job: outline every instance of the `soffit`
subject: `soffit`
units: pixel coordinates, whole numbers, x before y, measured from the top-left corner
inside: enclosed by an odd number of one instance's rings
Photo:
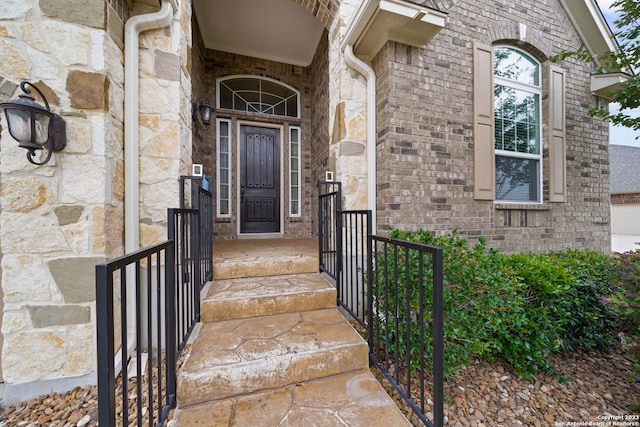
[[[570,18],[584,45],[591,55],[597,56],[610,52],[616,52],[619,48],[614,36],[595,0],[559,0]],[[591,92],[610,100],[629,78],[629,74],[622,73],[620,69],[604,69],[602,73],[591,75]],[[596,58],[596,63],[604,68],[604,64],[598,63]],[[631,72],[629,70],[621,70]]]
[[[307,66],[311,63],[324,29],[321,23],[305,8],[290,0],[193,0],[193,6],[204,43],[205,48],[303,66]]]

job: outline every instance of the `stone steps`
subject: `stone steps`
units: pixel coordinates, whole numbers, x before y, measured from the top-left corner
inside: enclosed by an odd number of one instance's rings
[[[318,271],[318,263],[317,242],[311,239],[263,239],[259,240],[237,240],[214,242],[214,257],[213,274],[214,280],[219,279],[272,276],[306,273],[314,273]]]
[[[172,421],[178,426],[231,426],[242,427],[297,426],[304,427],[315,426],[322,427],[341,426],[364,427],[399,427],[411,425],[370,372],[366,369],[316,380],[299,383],[276,389],[195,405],[179,411]]]
[[[178,406],[170,426],[237,426],[256,427],[313,426],[411,426],[368,369],[368,348],[366,343],[336,308],[336,289],[318,274],[317,243],[310,239],[266,239],[249,242],[243,241],[215,242],[214,247],[214,278],[201,302],[201,323],[194,333],[189,351],[178,375]]]
[[[188,406],[213,400],[218,400],[256,392],[281,388],[302,382],[368,368],[368,349],[366,344],[353,328],[345,320],[336,308],[294,313],[290,313],[203,324],[184,364],[178,380],[178,394],[181,406]]]
[[[254,317],[291,312],[292,309],[296,311],[305,311],[336,307],[336,289],[317,273],[306,273],[293,275],[256,277],[218,280],[212,283],[201,303],[201,322],[206,323],[234,319]]]

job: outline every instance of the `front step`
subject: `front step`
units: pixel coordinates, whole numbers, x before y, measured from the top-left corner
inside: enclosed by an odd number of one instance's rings
[[[308,273],[318,272],[318,250],[317,241],[313,239],[304,239],[268,239],[217,241],[214,246],[214,256],[213,275],[214,279],[223,279]]]
[[[213,400],[227,399],[231,397],[284,387],[302,382],[368,368],[368,346],[358,334],[345,320],[336,308],[295,313],[291,313],[203,324],[178,377],[178,394],[181,408]]]
[[[204,425],[211,426],[264,427],[307,426],[396,427],[411,426],[368,369],[291,385],[278,389],[191,406],[177,412],[171,425],[182,426]]]
[[[309,274],[287,275],[218,280],[212,283],[201,303],[201,319],[203,323],[287,313],[293,311],[297,312],[336,307],[336,291],[334,287],[319,275],[320,274]]]

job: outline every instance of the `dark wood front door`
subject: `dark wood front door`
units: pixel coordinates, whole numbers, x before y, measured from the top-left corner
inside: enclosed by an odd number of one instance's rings
[[[240,137],[240,208],[241,216],[240,233],[269,233],[280,232],[280,130],[253,126],[241,126]]]

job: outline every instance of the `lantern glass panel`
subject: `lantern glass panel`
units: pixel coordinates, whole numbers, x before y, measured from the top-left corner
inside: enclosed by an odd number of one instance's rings
[[[47,142],[48,138],[50,119],[48,115],[43,114],[18,108],[6,108],[5,111],[10,133],[13,137],[20,142],[34,142],[41,145]],[[35,135],[32,135],[32,129],[35,129]],[[32,127],[32,123],[35,119],[35,126]]]

